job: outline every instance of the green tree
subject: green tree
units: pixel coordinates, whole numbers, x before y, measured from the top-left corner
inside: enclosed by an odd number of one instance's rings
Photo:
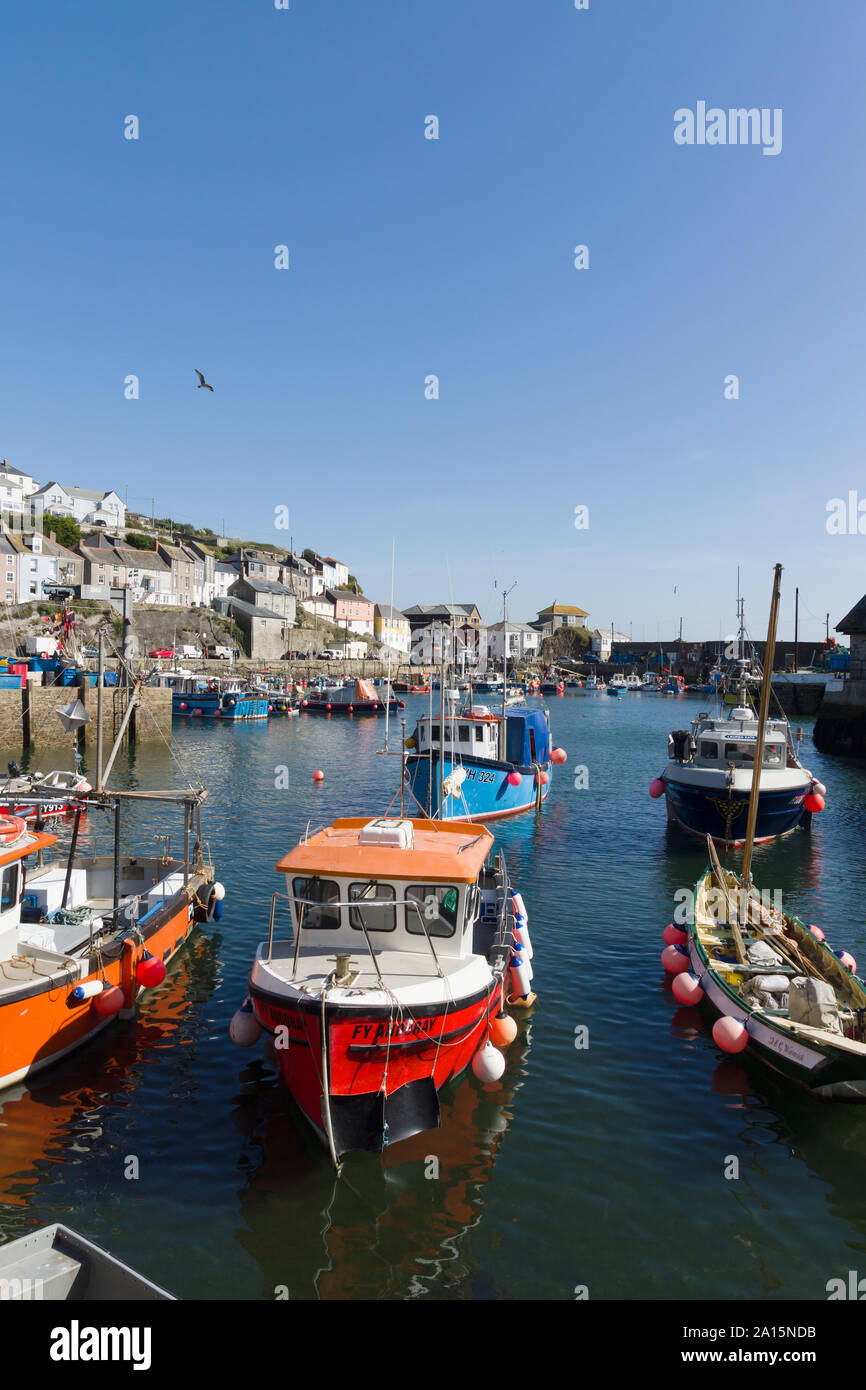
[[[126,532],[126,544],[131,547],[140,550],[155,550],[155,538],[146,535],[142,533],[132,532]]]
[[[81,531],[77,521],[72,517],[43,513],[43,532],[47,537],[53,530],[58,544],[71,548],[81,541]]]

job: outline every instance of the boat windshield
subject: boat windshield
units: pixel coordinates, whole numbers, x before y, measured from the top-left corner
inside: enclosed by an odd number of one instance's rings
[[[357,930],[376,931],[394,931],[396,926],[395,888],[390,884],[371,881],[349,884],[349,901],[360,905],[349,907],[349,919],[351,927]]]
[[[459,898],[457,887],[440,885],[413,885],[407,888],[406,928],[409,933],[419,935],[428,934],[432,937],[451,937],[456,929]],[[417,902],[417,910],[409,905]]]

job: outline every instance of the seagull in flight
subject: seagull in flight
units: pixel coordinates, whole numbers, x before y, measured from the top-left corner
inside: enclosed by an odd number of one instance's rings
[[[213,392],[213,387],[208,383],[206,381],[204,376],[198,369],[194,369],[200,380],[197,389],[201,389],[203,387]]]

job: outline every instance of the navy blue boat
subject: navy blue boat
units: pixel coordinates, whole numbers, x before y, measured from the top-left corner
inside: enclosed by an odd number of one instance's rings
[[[669,737],[669,759],[663,774],[651,784],[650,793],[655,797],[665,796],[669,819],[690,833],[705,840],[707,835],[727,847],[738,848],[745,844],[758,722],[752,710],[744,705],[733,707],[726,718],[713,718],[701,713],[688,729],[674,730]],[[822,809],[824,789],[800,763],[787,719],[767,720],[758,798],[755,843],[767,842],[800,826],[809,829],[812,811]]]

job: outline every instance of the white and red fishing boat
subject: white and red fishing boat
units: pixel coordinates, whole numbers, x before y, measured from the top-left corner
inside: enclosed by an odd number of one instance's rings
[[[15,763],[9,763],[9,777],[0,786],[0,815],[12,815],[28,821],[71,815],[76,805],[76,797],[91,790],[91,784],[77,771],[56,770],[48,773],[23,774]]]
[[[506,1065],[500,1051],[516,1036],[515,1021],[503,1013],[503,1003],[525,1007],[533,1002],[526,913],[520,895],[512,893],[501,853],[493,857],[493,835],[476,824],[412,819],[341,819],[303,840],[275,865],[286,878],[293,930],[291,940],[274,938],[275,896],[272,900],[269,937],[259,946],[249,980],[249,997],[232,1021],[232,1037],[240,1046],[255,1042],[262,1028],[273,1036],[275,1056],[288,1089],[310,1123],[329,1146],[334,1163],[348,1150],[375,1151],[440,1123],[437,1090],[471,1064],[480,1080],[498,1080]]]

